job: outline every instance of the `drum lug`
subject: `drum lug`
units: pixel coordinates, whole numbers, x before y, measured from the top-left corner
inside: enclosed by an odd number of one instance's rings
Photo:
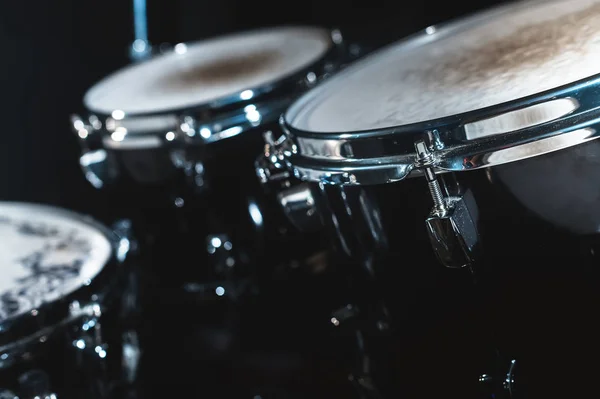
[[[284,212],[288,220],[300,231],[306,232],[309,231],[315,231],[323,227],[320,219],[310,185],[306,183],[302,183],[294,186],[281,192],[277,195],[277,200]]]
[[[435,158],[432,152],[435,147],[430,147],[422,140],[415,143],[417,157],[415,166],[422,169],[427,181],[434,205],[426,221],[427,230],[434,252],[442,264],[449,268],[457,268],[472,267],[475,260],[475,255],[478,248],[479,238],[477,227],[477,210],[474,199],[470,191],[447,197],[444,193],[449,191],[442,189],[440,182],[433,169]]]
[[[277,202],[288,220],[298,231],[315,231],[322,227],[320,218],[311,187],[308,183],[297,181],[292,178],[287,158],[297,150],[284,134],[275,140],[271,131],[266,131],[263,136],[265,143],[264,151],[255,163],[255,170],[260,182],[264,185],[274,186],[274,190],[278,191]],[[292,181],[296,182],[293,186]]]
[[[110,154],[103,149],[98,144],[101,139],[100,135],[96,134],[102,127],[102,122],[94,115],[89,116],[86,120],[75,114],[71,116],[71,127],[78,138],[83,152],[80,157],[79,162],[85,177],[93,187],[99,189],[106,185],[115,181],[119,172],[113,167],[110,161]]]
[[[275,140],[271,131],[267,131],[263,135],[265,143],[263,154],[259,156],[255,163],[255,170],[261,184],[274,183],[278,183],[285,187],[290,187],[289,179],[290,175],[286,157],[287,146],[286,145],[287,138],[284,134]]]

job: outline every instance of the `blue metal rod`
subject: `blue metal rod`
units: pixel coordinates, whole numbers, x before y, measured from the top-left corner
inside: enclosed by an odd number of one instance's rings
[[[148,29],[147,25],[146,4],[146,0],[133,0],[134,26],[134,34],[136,40],[142,40],[146,43],[148,40]]]

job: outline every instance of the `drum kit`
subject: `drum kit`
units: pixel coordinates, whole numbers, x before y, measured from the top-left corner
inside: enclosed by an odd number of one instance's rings
[[[210,304],[184,317],[202,319],[204,312],[249,312],[248,304],[264,303],[273,312],[255,323],[287,324],[285,331],[316,331],[335,343],[336,365],[353,398],[425,397],[522,398],[553,395],[565,388],[569,394],[595,385],[597,327],[593,316],[597,299],[599,169],[600,78],[598,65],[600,2],[592,0],[528,0],[499,6],[425,30],[369,53],[345,41],[340,31],[306,26],[284,26],[232,34],[156,50],[147,40],[144,2],[135,1],[136,39],[131,46],[132,63],[90,87],[82,100],[86,112],[72,118],[73,129],[81,145],[80,165],[87,180],[108,198],[107,206],[119,214],[111,229],[86,216],[47,206],[22,203],[0,203],[4,277],[0,281],[0,398],[108,397],[137,380],[141,354],[139,320],[152,317],[142,305],[151,301],[172,304],[176,296]],[[140,289],[146,276],[153,276],[153,290]]]

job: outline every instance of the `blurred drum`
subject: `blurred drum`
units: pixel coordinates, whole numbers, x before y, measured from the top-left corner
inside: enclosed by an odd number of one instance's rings
[[[369,366],[358,371],[364,389],[407,394],[410,398],[449,394],[471,397],[481,390],[479,384],[495,386],[492,395],[556,394],[556,388],[579,389],[590,371],[592,336],[599,331],[588,315],[597,310],[597,258],[599,154],[600,102],[600,68],[596,62],[600,44],[595,26],[600,19],[600,2],[587,0],[519,2],[492,9],[446,25],[432,27],[366,57],[299,98],[285,113],[282,122],[286,135],[276,140],[276,150],[291,173],[313,184],[309,202],[328,228],[340,254],[354,262],[372,284],[356,290],[364,309],[377,294],[384,304],[361,314],[357,305],[338,311],[331,321],[336,327],[351,319],[369,320],[362,330]],[[481,373],[482,366],[493,363],[497,372]],[[494,351],[484,348],[499,348],[501,355],[496,365]],[[569,370],[556,371],[559,364],[569,364]],[[512,377],[517,368],[521,379]]]
[[[249,264],[272,265],[291,258],[300,259],[314,255],[310,245],[280,245],[298,240],[291,225],[268,205],[272,201],[256,179],[254,161],[264,145],[262,132],[279,129],[277,119],[286,106],[301,93],[338,69],[352,57],[339,32],[315,27],[278,27],[222,36],[193,43],[175,45],[172,51],[124,68],[97,83],[85,94],[84,103],[88,112],[86,118],[74,117],[73,124],[82,145],[81,165],[87,178],[93,185],[110,193],[111,206],[134,218],[136,230],[146,237],[141,242],[158,270],[169,264],[169,272],[158,271],[162,284],[188,282],[212,282],[196,287],[218,296],[238,295],[234,286],[227,288],[228,281],[244,279],[253,273]]]
[[[127,237],[127,229],[124,223],[119,230],[111,231],[87,217],[53,207],[26,203],[1,202],[0,207],[0,261],[2,273],[0,280],[0,390],[2,397],[41,398],[113,397],[115,392],[113,382],[132,381],[137,366],[137,335],[125,302],[133,292],[126,290],[128,269],[126,264],[131,242]]]

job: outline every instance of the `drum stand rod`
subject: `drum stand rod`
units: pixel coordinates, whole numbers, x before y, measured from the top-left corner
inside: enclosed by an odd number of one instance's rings
[[[147,14],[146,9],[146,0],[133,0],[133,12],[134,34],[134,40],[131,45],[130,50],[130,57],[133,62],[145,60],[151,55],[152,47],[148,40]]]

